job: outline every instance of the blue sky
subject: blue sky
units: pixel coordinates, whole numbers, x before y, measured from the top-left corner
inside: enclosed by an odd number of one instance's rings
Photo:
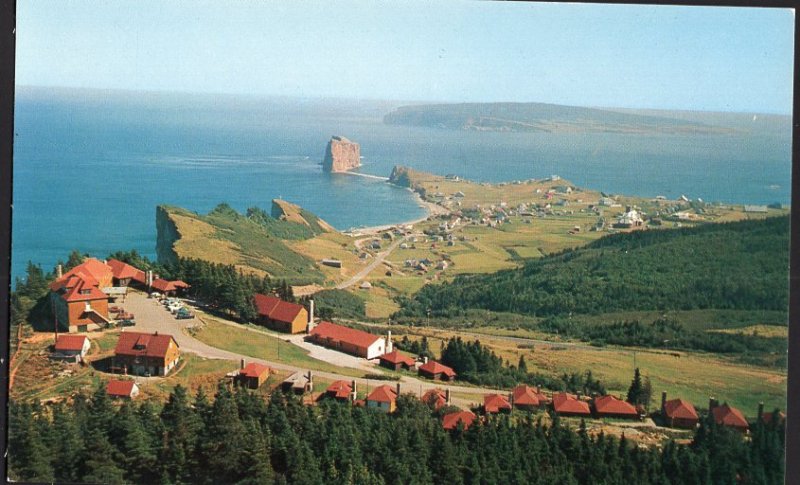
[[[114,1],[27,0],[18,3],[16,84],[124,89],[457,102],[472,101],[533,101],[592,106],[790,113],[792,103],[794,11],[785,9],[468,2],[386,2],[148,1]]]

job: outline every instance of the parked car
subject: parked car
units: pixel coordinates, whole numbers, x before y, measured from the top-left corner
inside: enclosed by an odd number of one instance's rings
[[[194,313],[190,311],[184,307],[184,308],[179,309],[176,313],[176,319],[191,319],[195,318],[195,317]]]
[[[118,306],[112,306],[108,309],[110,313],[119,313],[124,311],[124,309]]]
[[[180,303],[174,303],[170,305],[167,308],[170,312],[174,314],[175,313],[182,308],[183,308],[183,305]]]
[[[135,321],[132,319],[124,319],[117,322],[117,325],[121,327],[131,326],[135,326]]]
[[[162,295],[158,292],[151,292],[148,297],[151,298],[159,299],[161,296]]]

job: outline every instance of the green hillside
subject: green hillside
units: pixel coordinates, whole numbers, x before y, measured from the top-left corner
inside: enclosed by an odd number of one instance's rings
[[[581,248],[527,262],[523,268],[503,271],[487,275],[461,276],[448,283],[424,286],[412,299],[404,301],[399,316],[424,316],[428,310],[435,316],[462,316],[467,309],[480,309],[541,317],[574,314],[594,315],[611,312],[642,310],[687,310],[706,309],[771,310],[785,312],[788,304],[789,216],[721,224],[710,224],[688,229],[638,231],[607,236]]]

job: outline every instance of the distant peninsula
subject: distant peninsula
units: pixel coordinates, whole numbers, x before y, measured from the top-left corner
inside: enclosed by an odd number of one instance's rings
[[[460,104],[438,104],[402,106],[384,116],[384,124],[414,126],[474,131],[511,132],[571,132],[638,133],[671,133],[706,134],[729,133],[732,129],[668,116],[641,114],[613,110],[540,103],[464,103]]]
[[[323,169],[328,172],[345,172],[361,166],[360,157],[360,145],[342,136],[333,136],[328,142],[323,163]]]

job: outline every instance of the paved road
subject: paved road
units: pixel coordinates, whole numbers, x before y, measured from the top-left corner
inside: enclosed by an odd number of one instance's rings
[[[308,369],[283,363],[268,361],[220,349],[202,342],[182,330],[198,324],[200,319],[177,320],[163,306],[153,299],[148,299],[143,293],[129,292],[124,305],[126,310],[135,314],[137,323],[135,327],[124,330],[146,332],[156,332],[170,334],[175,338],[183,352],[189,352],[205,358],[232,360],[232,370],[236,369],[241,358],[249,362],[257,362],[279,370],[306,373]],[[440,388],[448,388],[453,392],[476,394],[499,392],[494,389],[447,385],[437,382],[425,381],[404,375],[400,380],[401,384],[401,392],[423,393],[429,389]],[[328,372],[312,371],[316,376],[331,380],[355,380],[361,388],[373,388],[382,384],[394,385],[395,381],[384,381],[359,378]],[[478,404],[470,400],[453,396],[452,403],[463,406]],[[256,332],[260,331],[229,322],[230,325]]]

